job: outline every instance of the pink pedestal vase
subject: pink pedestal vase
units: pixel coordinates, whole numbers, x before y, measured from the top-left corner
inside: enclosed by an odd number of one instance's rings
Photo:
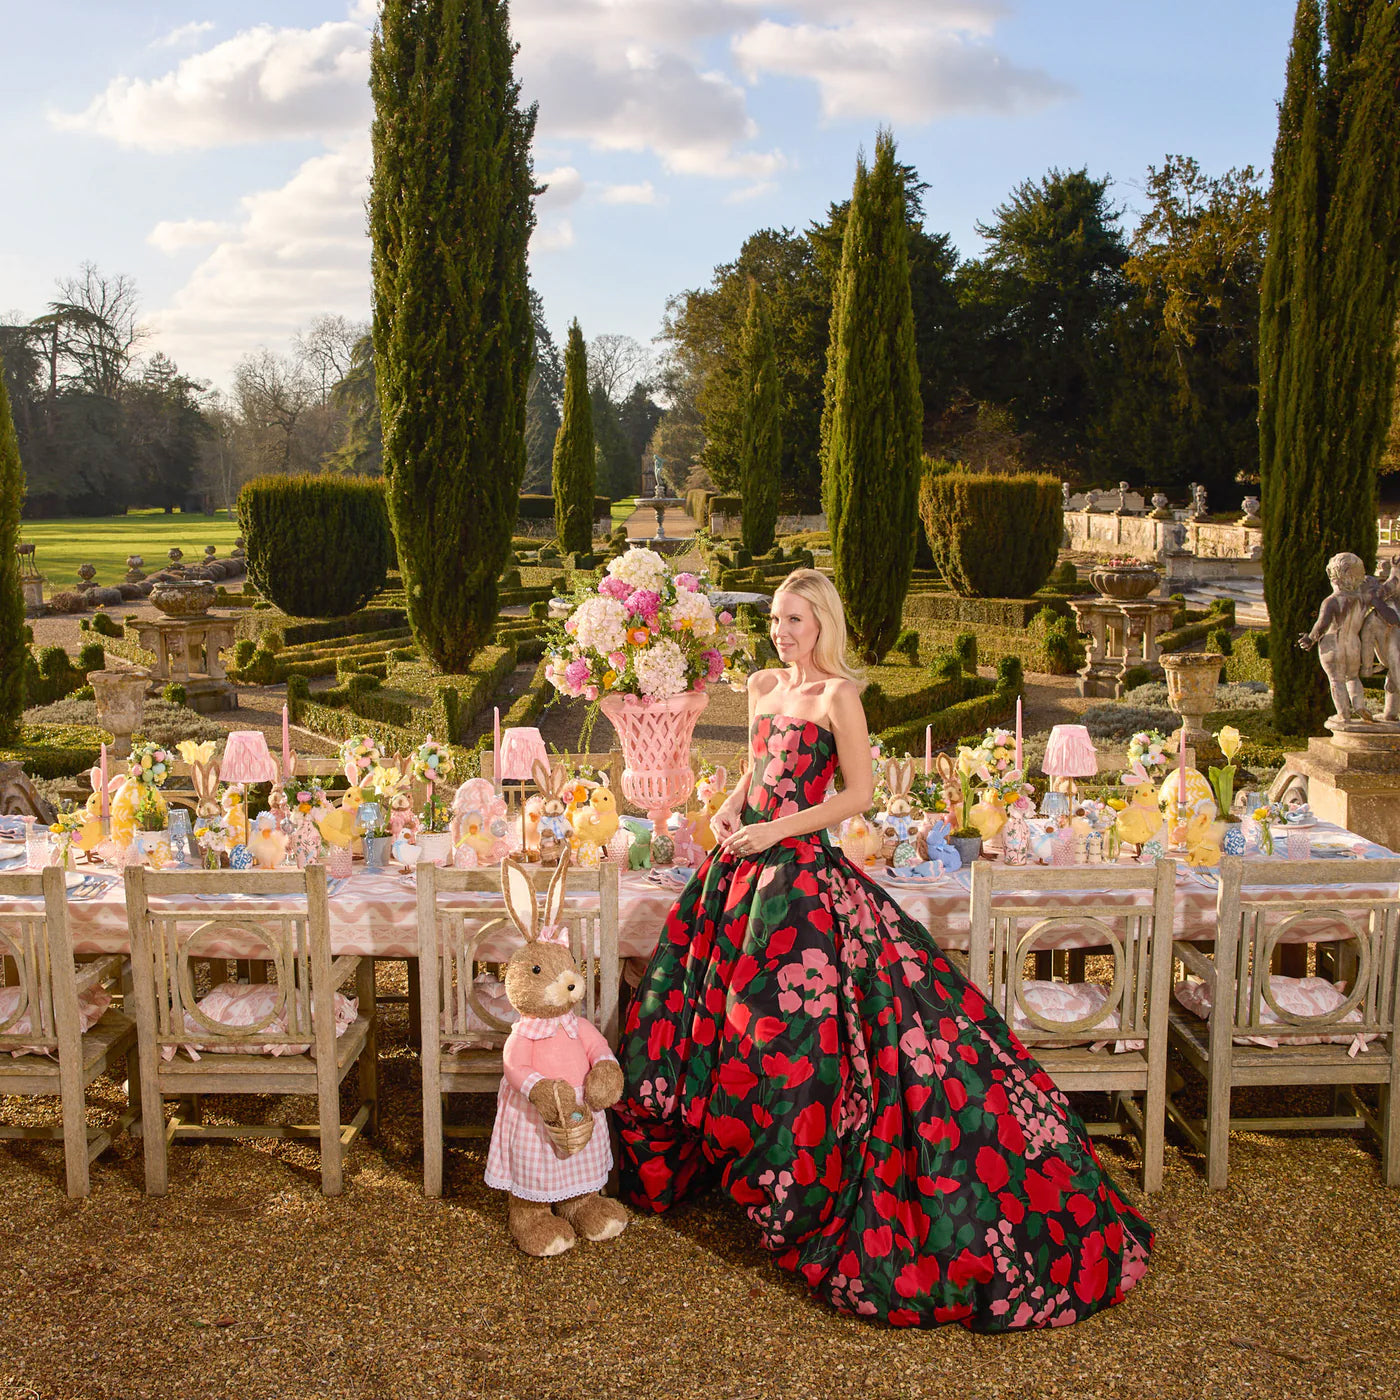
[[[646,810],[657,831],[664,831],[674,808],[689,796],[695,780],[688,756],[696,722],[709,700],[706,692],[693,690],[661,700],[644,700],[635,696],[607,695],[600,700],[600,707],[619,735],[626,765],[622,777],[623,794],[628,800]]]

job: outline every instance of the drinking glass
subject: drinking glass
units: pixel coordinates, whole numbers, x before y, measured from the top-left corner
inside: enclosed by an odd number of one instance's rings
[[[169,838],[172,855],[179,864],[186,864],[190,860],[193,847],[192,840],[192,828],[189,810],[183,807],[172,805],[169,811],[168,820]]]

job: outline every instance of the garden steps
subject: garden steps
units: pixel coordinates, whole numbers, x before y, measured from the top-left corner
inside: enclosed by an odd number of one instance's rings
[[[1210,608],[1217,599],[1229,599],[1235,603],[1236,625],[1263,628],[1269,627],[1269,620],[1262,580],[1258,579],[1235,580],[1204,583],[1184,594],[1188,607]]]

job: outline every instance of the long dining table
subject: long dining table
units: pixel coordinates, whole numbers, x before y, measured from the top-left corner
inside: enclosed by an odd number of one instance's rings
[[[351,877],[329,883],[329,906],[333,953],[393,959],[417,957],[416,881],[395,869],[367,870],[357,865]],[[128,953],[129,932],[120,872],[84,865],[75,873],[89,882],[70,897],[69,919],[75,954]],[[969,938],[969,872],[965,869],[921,886],[895,879],[883,885],[880,871],[868,875],[945,950],[965,951]],[[171,912],[187,910],[192,923],[201,928],[201,956],[236,958],[258,957],[258,947],[243,927],[254,910],[281,911],[289,906],[275,897],[241,895],[233,888],[225,895],[164,900],[158,906]],[[628,871],[620,876],[619,953],[625,959],[650,957],[681,889],[680,879],[662,872]],[[1206,941],[1214,937],[1217,882],[1210,871],[1177,863],[1175,937]],[[1395,894],[1365,880],[1365,860],[1393,855],[1389,850],[1321,822],[1311,830],[1313,854],[1330,854],[1357,866],[1354,894]],[[1093,946],[1099,935],[1068,920],[1051,928],[1037,946],[1046,951]],[[506,958],[517,944],[508,920],[481,945],[481,956]],[[1037,894],[1036,904],[1102,903],[1105,896],[1089,891]],[[480,895],[440,896],[441,904],[486,905],[493,901]],[[236,910],[241,922],[220,928],[221,916]],[[1298,887],[1282,887],[1276,898],[1298,897]],[[236,887],[237,875],[225,871],[230,887]],[[1151,895],[1145,890],[1139,902],[1148,903]]]

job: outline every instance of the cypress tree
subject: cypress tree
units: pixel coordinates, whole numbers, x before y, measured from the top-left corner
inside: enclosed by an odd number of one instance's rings
[[[530,148],[536,109],[520,109],[506,0],[385,0],[371,53],[374,167],[369,204],[375,349],[389,512],[398,548],[410,623],[419,644],[442,670],[461,672],[495,629],[498,578],[509,548],[525,461],[525,412],[533,344],[525,255],[534,220]]]
[[[841,270],[834,290],[822,429],[824,502],[832,541],[834,576],[854,639],[867,663],[877,662],[889,649],[900,630],[902,606],[911,578],[916,544],[918,487],[921,468],[922,410],[910,287],[904,181],[891,132],[879,132],[873,169],[859,158],[842,250]]]
[[[0,362],[0,744],[12,744],[18,737],[24,701],[24,678],[27,644],[25,635],[24,606],[16,547],[19,542],[20,515],[25,492],[25,480],[2,367]]]
[[[772,328],[767,302],[756,279],[750,277],[748,309],[743,342],[743,410],[740,466],[743,546],[754,554],[766,554],[773,546],[777,518],[782,449],[780,414],[780,385]]]
[[[1354,551],[1370,564],[1376,553],[1376,470],[1386,437],[1395,364],[1394,331],[1400,251],[1400,158],[1394,134],[1400,127],[1400,7],[1383,0],[1300,1],[1297,11],[1275,151],[1268,250],[1261,281],[1260,376],[1260,464],[1264,519],[1264,577],[1270,617],[1275,723],[1285,734],[1315,731],[1330,708],[1325,681],[1315,657],[1296,648],[1296,637],[1310,629],[1328,586],[1324,570],[1328,558],[1338,551]]]
[[[595,447],[585,341],[576,318],[570,327],[565,355],[565,386],[560,428],[555,441],[552,474],[557,537],[562,551],[586,554],[591,550],[593,505],[595,490]]]

